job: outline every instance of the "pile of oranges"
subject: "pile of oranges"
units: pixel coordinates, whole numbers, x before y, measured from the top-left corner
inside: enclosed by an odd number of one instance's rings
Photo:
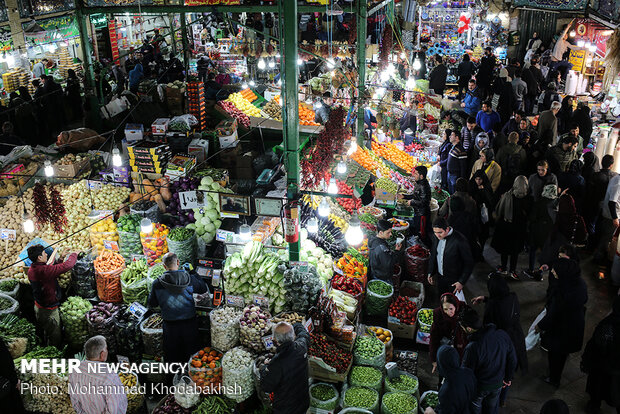
[[[299,103],[298,106],[299,118],[300,122],[299,123],[300,125],[315,126],[320,126],[319,123],[314,122],[315,118],[315,111]],[[274,97],[274,101],[279,104],[280,102],[280,95]]]
[[[400,168],[404,170],[406,173],[410,173],[412,171],[416,164],[412,156],[397,148],[394,144],[390,143],[378,143],[372,140],[372,149],[376,154],[389,161],[390,161]]]
[[[376,172],[379,171],[383,177],[390,177],[390,169],[367,149],[366,148],[358,147],[357,151],[350,157],[359,164],[365,169],[376,175]]]
[[[191,360],[190,363],[189,373],[191,378],[197,386],[204,386],[208,389],[211,383],[215,386],[222,383],[222,370],[221,363],[222,353],[219,352],[209,347],[206,347],[194,355]]]

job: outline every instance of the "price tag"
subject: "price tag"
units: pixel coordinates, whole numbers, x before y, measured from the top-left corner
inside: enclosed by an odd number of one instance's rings
[[[16,240],[16,230],[10,229],[0,229],[0,240],[12,241]]]
[[[187,191],[179,193],[179,201],[181,208],[185,210],[190,209],[204,207],[205,205],[205,197],[204,192],[200,191]]]
[[[103,243],[104,249],[110,250],[116,252],[120,251],[119,250],[119,247],[118,242],[114,241],[104,240]]]
[[[146,256],[138,254],[132,254],[131,257],[131,261],[134,262],[144,259],[146,259]]]
[[[132,316],[139,320],[141,320],[147,310],[144,306],[137,302],[133,302],[130,306],[129,308],[129,312],[130,312]]]
[[[253,303],[263,308],[269,308],[269,298],[264,296],[253,295]]]
[[[234,239],[235,234],[234,232],[218,229],[216,232],[216,241],[218,241],[228,243],[232,243]]]
[[[239,218],[239,215],[237,214],[231,213],[227,213],[221,212],[223,213],[220,213],[221,218]]]
[[[293,261],[289,264],[293,267],[298,267],[301,272],[306,273],[309,271],[309,265],[307,261]]]
[[[102,182],[98,181],[91,180],[87,180],[89,190],[98,190],[102,189]]]
[[[314,326],[312,318],[307,318],[309,319],[305,322],[304,326],[309,333],[313,332],[314,328]]]
[[[273,341],[273,335],[269,335],[261,338],[267,351],[268,351],[275,348],[276,347]]]
[[[125,356],[121,355],[117,355],[117,359],[119,363],[124,364],[129,364],[129,358]]]
[[[226,295],[226,304],[232,306],[241,307],[242,309],[245,305],[245,301],[243,297],[242,296]]]
[[[217,287],[220,285],[221,275],[221,271],[219,270],[215,270],[211,269],[212,273],[212,286]]]

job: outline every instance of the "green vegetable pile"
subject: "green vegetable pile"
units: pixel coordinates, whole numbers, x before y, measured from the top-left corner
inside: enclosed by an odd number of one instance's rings
[[[338,394],[335,388],[331,385],[323,383],[314,384],[310,387],[311,401],[311,407],[328,411],[332,411],[336,409],[338,405]]]
[[[377,391],[368,388],[356,386],[350,388],[345,391],[344,404],[345,408],[349,407],[362,408],[371,410],[375,408],[378,402],[378,395]]]
[[[434,408],[436,408],[438,404],[438,393],[433,391],[429,391],[421,400],[420,404],[423,409],[425,409],[429,407]]]
[[[0,297],[0,311],[2,311],[6,310],[10,308],[14,305],[14,302],[9,299],[10,298],[4,297]]]
[[[402,414],[417,413],[417,401],[414,396],[410,394],[399,392],[392,392],[384,395],[382,401],[382,412],[389,414]]]
[[[170,232],[167,238],[169,251],[176,254],[181,264],[189,263],[193,265],[196,259],[196,240],[195,235],[196,233],[194,229],[189,227],[174,227]]]
[[[88,300],[75,296],[71,296],[60,307],[60,316],[70,343],[72,346],[81,348],[88,337],[88,325],[85,315],[93,306]]]
[[[380,390],[383,376],[381,372],[377,368],[366,366],[354,366],[351,371],[349,379],[349,385],[354,386],[364,386],[370,388],[376,389],[378,391]]]
[[[128,304],[135,302],[145,305],[147,300],[150,288],[150,280],[147,276],[148,270],[146,259],[142,259],[130,263],[123,271],[121,275],[121,281],[123,297],[123,301]]]
[[[117,226],[117,231],[121,232],[138,233],[140,232],[140,224],[142,217],[138,214],[130,214],[122,216],[118,219]]]
[[[421,332],[430,333],[430,328],[433,322],[433,310],[426,308],[424,309],[420,309],[417,316],[420,323],[419,329]]]
[[[398,190],[398,184],[396,184],[392,179],[385,177],[383,177],[378,179],[375,183],[375,187],[378,189],[395,194]]]
[[[25,319],[17,317],[16,315],[10,314],[0,317],[0,338],[4,339],[7,343],[16,338],[27,338],[27,344],[26,351],[30,351],[33,350],[38,342],[38,338],[36,334],[36,330],[34,325]]]
[[[0,282],[0,291],[5,292],[12,292],[19,282],[15,280],[11,279],[13,280],[7,280]]]
[[[164,264],[159,263],[150,268],[149,273],[149,277],[153,280],[157,279],[158,278],[165,273],[165,269],[163,265]]]
[[[194,230],[183,227],[178,227],[171,229],[168,236],[168,240],[177,241],[184,241],[189,239],[195,234]]]
[[[386,380],[386,391],[398,391],[410,393],[416,393],[418,386],[418,380],[412,376],[401,374],[400,376],[395,378]]]
[[[385,363],[385,346],[381,340],[379,340],[374,334],[372,335],[357,336],[353,350],[354,362],[355,365],[368,365],[378,367],[382,367]]]
[[[390,304],[393,292],[393,287],[389,284],[381,280],[373,280],[368,283],[367,287],[366,306],[366,310],[369,315],[383,315],[387,313],[387,310]]]
[[[201,403],[193,412],[192,414],[228,414],[232,413],[235,408],[235,402],[227,397],[214,395],[208,395]]]
[[[54,359],[63,358],[66,350],[66,347],[60,350],[53,346],[48,346],[44,347],[38,346],[36,348],[21,357],[13,360],[17,368],[21,360],[42,359]]]
[[[138,214],[128,214],[120,217],[117,224],[117,230],[119,234],[119,242],[120,252],[125,259],[129,259],[132,254],[142,254],[143,250],[139,235],[140,229],[140,223],[142,216]]]
[[[359,220],[366,223],[371,224],[376,224],[378,221],[378,219],[373,215],[369,213],[363,213],[358,216]]]

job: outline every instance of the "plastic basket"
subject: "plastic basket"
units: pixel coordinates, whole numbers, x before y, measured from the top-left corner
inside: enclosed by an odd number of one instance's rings
[[[419,319],[422,314],[430,314],[432,321],[433,310],[434,309],[426,308],[421,308],[423,309],[419,309],[417,317],[418,326],[419,326],[418,330],[421,332],[430,334],[432,323],[430,324],[426,323]]]
[[[153,314],[148,318],[143,321],[140,325],[140,329],[142,334],[143,346],[144,353],[151,356],[155,357],[159,357],[163,356],[163,328],[148,328],[144,326],[152,319],[156,317],[162,318],[160,314]],[[163,325],[163,319],[162,322]]]
[[[310,393],[310,407],[323,410],[330,411],[334,411],[338,406],[339,397],[339,393],[335,386],[331,384],[321,382],[310,385],[309,391]],[[335,397],[324,401],[313,397],[312,390],[317,387],[328,387],[332,389],[335,393]]]
[[[417,400],[413,395],[405,393],[399,392],[388,392],[383,395],[382,399],[381,408],[381,414],[416,414],[418,410],[418,404]],[[386,404],[386,398],[389,399],[393,397],[393,396],[397,396],[403,400],[406,400],[411,408],[410,410],[396,409],[390,410]]]
[[[374,389],[380,393],[382,389],[383,379],[383,375],[381,370],[375,367],[369,366],[357,366],[353,366],[349,374],[349,379],[348,383],[350,387],[357,386],[361,386],[370,388]],[[354,380],[354,376],[357,371],[367,371],[366,374],[378,376],[378,380],[373,383],[362,383],[358,380]]]
[[[120,276],[125,267],[123,266],[115,271],[105,273],[99,272],[95,272],[96,280],[97,292],[99,299],[105,302],[119,303],[123,301],[121,280]]]
[[[394,290],[392,286],[387,283],[380,280],[374,280],[368,283],[383,283],[390,287],[390,293],[387,295],[380,295],[373,292],[367,287],[366,300],[365,304],[368,315],[382,315],[386,314],[392,298]]]
[[[364,409],[376,414],[379,412],[379,392],[371,388],[363,387],[355,386],[357,387],[351,387],[347,389],[343,392],[342,398],[342,402],[341,404],[343,408],[359,408]],[[370,394],[374,395],[374,401],[371,405],[363,407],[355,406],[357,407],[347,404],[347,393],[353,392],[360,389],[365,390]]]

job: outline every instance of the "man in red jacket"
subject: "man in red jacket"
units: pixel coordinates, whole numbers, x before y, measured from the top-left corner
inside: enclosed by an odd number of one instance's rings
[[[59,346],[61,343],[61,327],[58,306],[60,305],[61,293],[60,287],[58,281],[58,277],[62,274],[70,270],[75,264],[77,260],[77,253],[71,253],[63,263],[47,265],[48,257],[45,248],[38,244],[27,248],[28,257],[32,262],[28,272],[28,278],[33,290],[35,316],[38,323],[44,331],[46,339],[50,345]]]

